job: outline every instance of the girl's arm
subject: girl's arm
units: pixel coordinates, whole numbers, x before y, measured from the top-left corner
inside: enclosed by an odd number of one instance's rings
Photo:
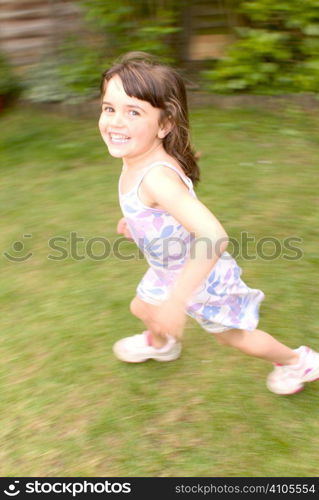
[[[190,194],[186,185],[173,170],[163,166],[159,166],[151,170],[145,177],[141,186],[147,197],[178,220],[187,230],[195,236],[192,246],[191,256],[179,276],[171,293],[170,301],[174,301],[174,307],[178,308],[178,304],[185,309],[187,302],[195,291],[206,278],[228,245],[228,236],[221,224],[213,214],[197,199]]]

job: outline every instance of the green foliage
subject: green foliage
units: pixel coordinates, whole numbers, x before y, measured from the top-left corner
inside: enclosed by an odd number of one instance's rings
[[[146,51],[160,56],[165,62],[174,61],[174,53],[169,42],[172,35],[180,29],[175,26],[175,15],[174,6],[181,6],[183,2],[178,2],[171,0],[165,2],[149,1],[142,1],[134,2],[123,0],[113,3],[102,0],[82,1],[84,17],[87,22],[87,29],[85,34],[70,37],[62,43],[55,57],[49,60],[45,60],[30,72],[27,79],[28,90],[25,97],[37,102],[74,101],[83,101],[98,95],[100,76],[105,69],[116,57],[128,51]]]
[[[74,102],[79,102],[84,101],[99,95],[99,88],[100,76],[104,66],[100,53],[93,45],[89,45],[84,41],[79,40],[73,36],[68,38],[61,45],[57,56],[49,58],[45,57],[43,61],[30,70],[25,77],[26,89],[24,94],[26,98],[34,102],[59,102],[63,101]]]
[[[241,1],[239,8],[242,13],[250,17],[250,19],[256,23],[264,24],[268,26],[274,26],[292,28],[298,28],[302,29],[310,24],[319,20],[318,18],[319,4],[318,0],[250,0],[250,1]]]
[[[25,83],[26,87],[24,93],[24,97],[28,100],[35,102],[57,102],[65,100],[69,97],[69,93],[62,81],[58,61],[56,58],[46,58],[34,67],[25,75]]]
[[[214,64],[214,67],[202,73],[209,89],[217,92],[226,93],[237,91],[243,91],[257,93],[275,93],[304,91],[318,92],[319,76],[319,0],[306,0],[302,3],[298,0],[254,0],[241,2],[238,9],[245,16],[250,27],[238,29],[238,41],[232,46],[224,59]]]
[[[99,91],[100,75],[103,70],[103,65],[102,56],[98,49],[92,45],[90,46],[82,41],[75,42],[73,38],[69,38],[62,46],[59,68],[59,74],[63,83],[73,98],[86,99],[91,96],[98,95]]]
[[[16,97],[21,93],[22,86],[17,76],[15,75],[11,66],[4,55],[0,52],[0,95],[4,101],[4,105],[10,102]]]
[[[118,56],[123,53],[136,50],[150,52],[158,55],[167,60],[173,60],[172,56],[173,52],[172,47],[169,43],[170,36],[180,30],[175,24],[176,15],[181,7],[183,3],[175,0],[167,0],[164,2],[142,0],[137,2],[122,0],[114,4],[100,0],[92,0],[94,1],[83,0],[83,4],[86,9],[86,19],[97,30],[105,36],[106,47],[108,55],[113,58]]]
[[[242,90],[252,90],[257,89],[266,93],[273,90],[273,84],[284,85],[282,68],[287,64],[286,62],[291,56],[291,51],[287,42],[287,36],[281,33],[271,32],[264,30],[245,29],[240,31],[243,38],[230,49],[228,56],[219,63],[215,69],[206,71],[203,76],[208,80],[212,80],[211,89],[218,92],[230,92]]]

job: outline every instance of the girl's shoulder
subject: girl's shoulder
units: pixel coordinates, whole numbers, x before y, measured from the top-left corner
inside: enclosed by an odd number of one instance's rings
[[[175,161],[160,160],[152,163],[146,170],[140,182],[143,184],[146,189],[158,189],[168,189],[172,184],[179,185],[188,190],[188,191],[193,188],[192,182],[190,178],[185,173],[180,165]]]
[[[154,177],[159,178],[163,176],[178,180],[179,178],[183,178],[187,177],[184,171],[181,166],[174,158],[169,157],[157,160],[148,165],[148,166],[145,170],[145,177],[150,177],[148,178]]]
[[[156,194],[159,192],[165,192],[168,196],[171,192],[172,198],[176,197],[176,191],[180,195],[182,191],[187,192],[193,191],[192,181],[188,178],[179,164],[175,161],[159,160],[160,161],[153,162],[147,169],[140,183],[139,190],[140,197],[144,204],[155,208],[163,208],[157,203]]]

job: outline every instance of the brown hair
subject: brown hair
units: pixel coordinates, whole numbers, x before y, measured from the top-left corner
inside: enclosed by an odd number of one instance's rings
[[[110,68],[103,73],[100,88],[102,96],[105,91],[105,83],[116,75],[120,76],[126,94],[132,97],[149,102],[154,107],[162,109],[162,122],[168,119],[172,125],[172,129],[163,140],[163,146],[166,152],[175,158],[179,163],[187,176],[195,183],[199,180],[200,174],[196,154],[191,146],[190,139],[189,123],[186,90],[182,77],[172,68],[158,62],[154,57],[142,52],[130,52],[125,55]]]

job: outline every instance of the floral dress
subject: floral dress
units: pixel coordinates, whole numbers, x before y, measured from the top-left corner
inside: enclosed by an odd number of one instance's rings
[[[174,166],[166,162],[155,162],[144,169],[136,185],[127,193],[121,194],[121,177],[119,183],[119,193],[120,205],[133,239],[144,255],[150,266],[137,287],[137,295],[144,301],[156,306],[169,297],[170,290],[186,262],[192,255],[191,247],[194,236],[190,233],[171,215],[164,210],[152,208],[143,204],[138,195],[138,189],[145,175],[153,168],[160,165],[175,170],[187,186],[191,195],[196,197],[191,180]],[[219,333],[233,328],[251,330],[256,328],[259,318],[259,307],[264,295],[262,291],[248,287],[241,279],[241,269],[228,252],[224,252],[221,256],[204,282],[192,295],[187,304],[186,313],[192,317],[208,332]]]

